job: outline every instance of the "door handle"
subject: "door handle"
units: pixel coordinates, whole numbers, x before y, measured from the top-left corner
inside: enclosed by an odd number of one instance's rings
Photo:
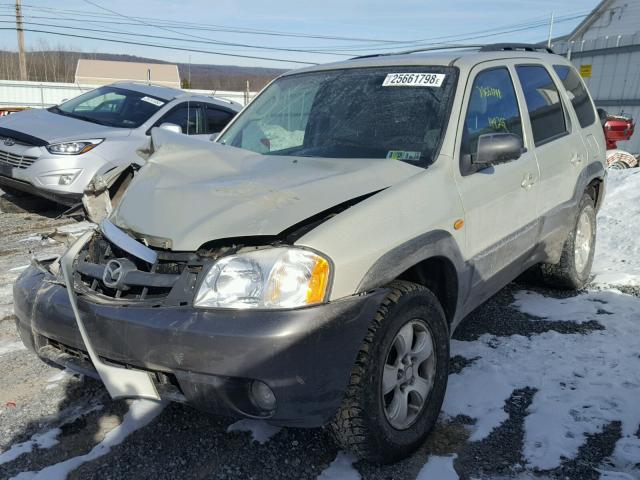
[[[536,181],[535,176],[531,173],[527,173],[524,177],[521,183],[521,187],[527,190],[531,188],[535,183]]]

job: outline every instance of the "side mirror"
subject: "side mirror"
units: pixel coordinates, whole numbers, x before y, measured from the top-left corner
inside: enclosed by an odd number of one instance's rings
[[[604,127],[605,122],[607,121],[608,115],[607,111],[602,108],[597,108],[597,112],[601,123]]]
[[[472,157],[472,164],[480,166],[489,166],[508,162],[517,159],[526,151],[523,146],[523,142],[521,137],[512,133],[495,133],[480,135],[478,139],[477,153]]]
[[[178,133],[182,134],[182,128],[178,125],[171,123],[165,122],[160,125],[159,128],[162,129],[176,133]]]

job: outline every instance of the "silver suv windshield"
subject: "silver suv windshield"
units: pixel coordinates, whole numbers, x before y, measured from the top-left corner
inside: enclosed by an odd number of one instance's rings
[[[123,128],[137,128],[147,120],[163,106],[167,101],[150,95],[126,89],[109,86],[105,86],[91,91],[49,109],[50,112],[107,126]]]
[[[305,156],[335,158],[387,158],[424,166],[432,162],[438,150],[448,116],[456,82],[456,69],[438,66],[393,67],[348,69],[296,74],[278,79],[254,100],[218,140],[221,143],[266,155]]]

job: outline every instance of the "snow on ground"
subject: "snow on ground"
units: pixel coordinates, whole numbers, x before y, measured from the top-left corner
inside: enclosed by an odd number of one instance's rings
[[[354,456],[341,451],[340,451],[331,463],[317,478],[317,480],[360,480],[361,478],[359,472],[355,469],[353,465],[357,460]],[[432,477],[436,480],[447,480],[436,477]]]
[[[592,272],[595,276],[595,283],[603,285],[640,285],[640,227],[638,223],[640,216],[640,168],[629,170],[609,170],[606,186],[605,201],[598,215],[596,250]]]
[[[159,402],[143,399],[132,401],[129,410],[124,417],[121,423],[108,433],[103,440],[94,447],[87,454],[71,458],[64,461],[47,467],[37,472],[23,472],[14,477],[15,480],[65,480],[70,472],[76,469],[85,463],[96,459],[108,454],[113,447],[121,443],[132,433],[145,426],[158,416],[166,406],[166,402]]]
[[[621,450],[614,455],[621,465],[634,464],[621,453],[627,452],[640,463],[637,433],[640,422],[640,356],[638,349],[640,334],[640,299],[612,290],[585,293],[570,299],[554,299],[530,292],[517,293],[514,306],[524,313],[549,320],[582,322],[593,319],[605,326],[604,330],[583,334],[563,334],[553,331],[529,337],[520,336],[498,337],[486,334],[474,342],[452,341],[452,353],[476,361],[458,374],[451,375],[443,410],[450,416],[465,414],[477,419],[470,440],[477,441],[484,439],[508,417],[503,406],[514,390],[528,386],[537,389],[525,421],[524,456],[529,465],[544,470],[558,467],[563,457],[574,458],[587,435],[600,432],[609,422],[620,421],[622,428]]]
[[[430,456],[428,461],[420,471],[416,480],[458,480],[459,477],[454,468],[454,462],[456,458],[456,454],[451,456]]]
[[[244,431],[249,431],[252,435],[252,440],[261,444],[265,444],[268,440],[279,432],[281,428],[270,425],[263,421],[251,419],[242,419],[228,426],[227,432]]]

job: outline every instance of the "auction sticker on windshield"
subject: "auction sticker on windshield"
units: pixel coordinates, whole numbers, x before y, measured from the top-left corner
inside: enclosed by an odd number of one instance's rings
[[[427,73],[388,73],[382,85],[387,87],[392,86],[426,87],[441,87],[442,84],[446,75],[445,74]]]
[[[141,98],[141,100],[159,107],[161,107],[165,102],[159,100],[148,96],[145,96]]]
[[[392,150],[387,153],[387,159],[404,161],[408,161],[412,162],[419,161],[421,156],[421,152],[407,151]]]

